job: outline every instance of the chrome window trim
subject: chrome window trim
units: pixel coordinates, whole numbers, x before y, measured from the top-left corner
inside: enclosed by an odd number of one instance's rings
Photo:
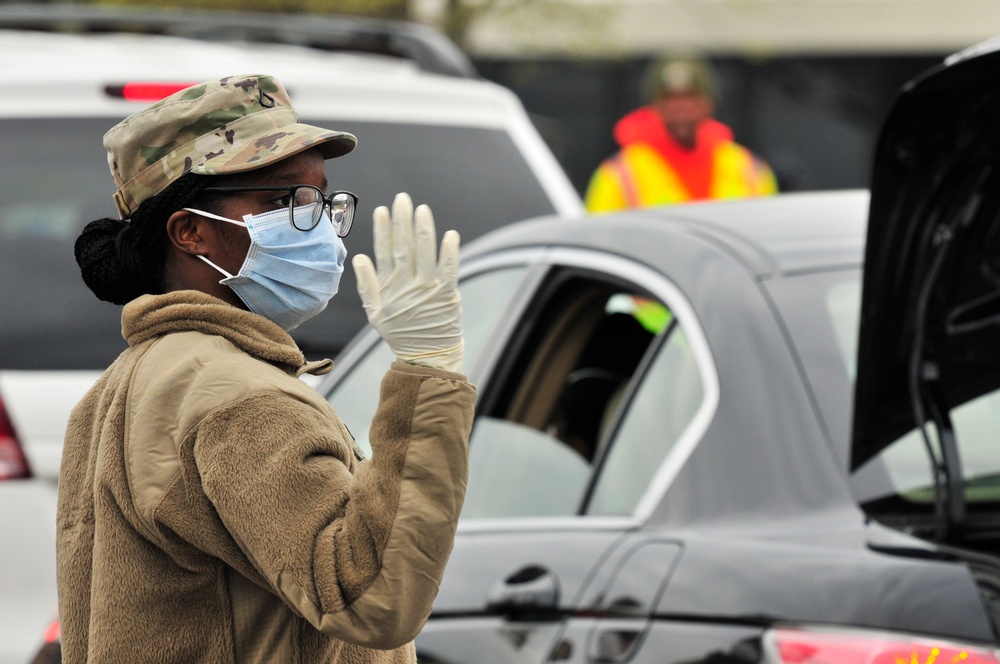
[[[515,267],[524,267],[525,271],[519,289],[534,294],[547,269],[546,258],[549,251],[545,246],[517,248],[491,253],[478,258],[463,259],[459,275],[459,284],[464,280],[487,272]],[[464,368],[469,381],[475,384],[492,371],[502,357],[503,346],[495,341],[508,339],[514,326],[523,314],[532,299],[515,296],[505,306],[505,316],[493,332],[477,362]]]
[[[703,400],[696,413],[658,469],[631,516],[640,522],[647,521],[707,430],[717,410],[720,398],[720,385],[715,363],[706,337],[692,305],[679,289],[661,273],[644,265],[622,257],[568,248],[553,250],[550,258],[551,262],[564,265],[575,265],[610,273],[644,287],[670,308],[684,331],[703,382]]]
[[[519,247],[468,258],[462,257],[462,264],[460,268],[459,281],[489,270],[517,265],[533,265],[545,260],[552,250],[544,246]]]
[[[602,517],[574,516],[572,517],[538,517],[516,518],[488,518],[459,520],[457,530],[459,534],[538,531],[543,532],[566,532],[586,530],[619,531],[637,528],[643,525],[641,521],[633,517]]]
[[[552,268],[568,267],[599,271],[634,283],[646,289],[670,307],[686,335],[703,384],[704,393],[701,405],[651,480],[648,488],[631,515],[619,517],[597,516],[572,516],[499,519],[468,519],[459,521],[459,533],[538,530],[573,530],[581,527],[605,529],[627,529],[637,527],[647,521],[708,428],[717,410],[720,398],[719,378],[707,339],[691,304],[678,288],[663,275],[649,267],[626,258],[585,249],[557,247],[544,252],[535,249],[533,258],[542,273]],[[509,257],[521,253],[512,251],[495,255]],[[492,267],[505,261],[483,261]],[[481,265],[476,261],[477,272]]]
[[[477,258],[462,259],[459,275],[459,282],[482,273],[498,269],[521,266],[525,266],[525,276],[521,286],[532,290],[543,275],[545,271],[535,271],[534,266],[542,260],[547,252],[545,247],[531,247],[493,253]],[[335,383],[339,383],[344,374],[354,370],[355,366],[364,358],[381,339],[376,330],[367,323],[351,343],[343,349],[336,359],[335,365],[332,371],[318,382],[316,388],[327,400]],[[486,366],[490,366],[495,353],[485,353],[478,364],[464,367],[467,376],[474,384]],[[525,305],[523,301],[515,297],[508,305],[513,318],[519,315]],[[508,324],[497,328],[491,338],[505,338]],[[513,305],[520,301],[519,307]]]

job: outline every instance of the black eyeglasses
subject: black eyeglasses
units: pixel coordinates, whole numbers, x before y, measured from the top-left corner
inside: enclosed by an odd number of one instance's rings
[[[296,184],[297,185],[255,186],[229,186],[207,187],[202,191],[213,191],[227,193],[262,191],[287,192],[287,200],[283,196],[278,204],[288,207],[290,224],[296,229],[302,231],[310,231],[320,223],[324,210],[328,213],[339,237],[347,237],[352,226],[358,198],[355,194],[345,191],[337,191],[327,196],[319,188],[312,185]]]

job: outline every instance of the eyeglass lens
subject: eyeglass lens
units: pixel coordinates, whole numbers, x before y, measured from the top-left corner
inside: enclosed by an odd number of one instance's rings
[[[353,220],[355,205],[355,199],[349,194],[345,192],[338,192],[328,199],[322,193],[319,189],[311,186],[302,186],[295,189],[292,199],[294,203],[291,213],[291,219],[293,226],[300,230],[306,231],[310,230],[320,223],[324,209],[328,211],[332,222],[339,236],[344,237],[349,233]],[[297,218],[294,208],[303,206],[313,206],[309,219],[309,228],[303,228],[296,222]]]
[[[347,193],[339,192],[334,195],[330,200],[330,214],[332,222],[337,229],[338,234],[342,237],[347,237],[352,225],[355,209],[355,199]]]

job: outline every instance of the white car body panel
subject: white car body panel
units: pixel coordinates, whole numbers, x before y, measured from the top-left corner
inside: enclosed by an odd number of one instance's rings
[[[470,126],[504,130],[513,139],[558,213],[569,217],[583,214],[581,200],[513,93],[488,81],[424,73],[413,63],[385,56],[330,53],[285,45],[213,43],[144,35],[70,35],[0,30],[0,60],[17,64],[6,72],[8,88],[16,91],[0,107],[0,118],[124,117],[148,105],[116,99],[105,93],[105,86],[135,81],[168,81],[192,83],[237,73],[269,73],[283,81],[301,115],[428,125]],[[34,476],[26,480],[0,481],[0,664],[25,664],[37,650],[56,609],[55,556],[55,522],[57,483],[63,436],[70,411],[101,373],[93,371],[0,371],[0,398],[9,414]]]
[[[4,400],[4,405],[13,421],[33,475],[37,478],[55,483],[58,477],[62,443],[70,411],[100,375],[100,372],[82,371],[0,371],[0,393]]]
[[[580,198],[512,92],[491,82],[422,73],[414,65],[390,57],[317,52],[301,47],[255,44],[248,50],[246,46],[197,42],[197,48],[190,48],[190,41],[178,38],[120,35],[96,37],[55,35],[0,30],[0,54],[9,62],[17,60],[20,65],[10,72],[9,85],[20,92],[0,108],[0,117],[127,116],[146,105],[114,99],[104,93],[104,85],[133,81],[166,80],[196,82],[230,74],[266,72],[277,77],[288,89],[301,116],[334,116],[346,119],[400,121],[417,124],[462,125],[503,129],[510,134],[533,168],[560,215],[576,216],[584,212]],[[331,111],[331,99],[336,99],[335,111]],[[72,99],[72,107],[67,109],[66,99]],[[392,89],[384,82],[391,77]],[[18,57],[32,52],[32,58]]]

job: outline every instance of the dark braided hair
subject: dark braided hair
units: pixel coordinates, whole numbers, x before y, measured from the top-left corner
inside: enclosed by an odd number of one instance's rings
[[[106,218],[98,219],[87,224],[75,242],[74,253],[85,283],[100,300],[122,305],[144,294],[162,294],[165,287],[165,261],[167,245],[166,221],[173,212],[189,205],[211,181],[210,177],[187,173],[159,194],[141,203],[128,220]]]

